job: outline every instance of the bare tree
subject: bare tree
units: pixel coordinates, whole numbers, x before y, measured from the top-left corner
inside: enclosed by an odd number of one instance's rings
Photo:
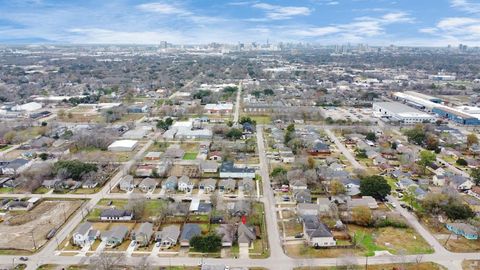
[[[121,266],[124,264],[125,260],[124,254],[120,253],[109,253],[103,252],[98,255],[98,257],[91,257],[90,267],[89,268],[93,270],[105,270],[120,269],[125,266]]]
[[[131,211],[136,219],[138,219],[142,218],[145,212],[146,206],[146,198],[141,195],[135,194],[131,194],[129,197],[128,202],[125,209]]]

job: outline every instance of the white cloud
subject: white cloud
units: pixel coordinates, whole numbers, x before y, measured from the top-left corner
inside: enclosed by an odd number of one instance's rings
[[[268,19],[274,20],[278,20],[289,19],[295,16],[307,16],[311,14],[312,10],[308,7],[294,6],[283,6],[275,5],[264,3],[256,3],[251,6],[259,9],[266,11],[266,15]]]
[[[404,12],[392,12],[384,15],[380,18],[386,23],[390,23],[409,22],[413,22],[413,20],[409,15],[408,13]]]
[[[363,17],[355,18],[353,22],[342,24],[337,24],[321,27],[308,27],[300,29],[294,29],[290,32],[295,36],[310,37],[338,36],[351,42],[356,41],[360,41],[363,39],[379,36],[385,33],[385,26],[396,23],[408,23],[413,22],[413,18],[409,17],[408,13],[402,12],[394,12],[390,13],[387,13],[380,17]]]
[[[449,41],[454,44],[463,43],[475,44],[476,45],[480,44],[480,18],[462,17],[449,17],[441,20],[436,24],[436,27],[426,28],[420,29],[419,32],[430,34]]]
[[[189,15],[193,14],[191,12],[180,7],[175,5],[164,3],[158,2],[154,2],[152,3],[147,3],[138,5],[137,8],[143,11],[150,12],[158,13],[168,15]]]
[[[451,6],[455,8],[457,8],[463,11],[470,13],[480,13],[480,3],[474,3],[467,0],[451,0]]]
[[[323,36],[338,33],[342,31],[342,29],[338,27],[332,26],[328,26],[324,27],[314,27],[305,29],[301,29],[292,31],[293,34],[300,36],[310,37]]]

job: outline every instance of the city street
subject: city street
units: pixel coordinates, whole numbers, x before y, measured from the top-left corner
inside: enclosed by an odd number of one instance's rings
[[[232,258],[222,259],[204,258],[203,263],[228,265],[232,267],[261,267],[269,269],[289,269],[302,266],[332,266],[347,263],[341,258],[295,259],[286,256],[283,250],[282,240],[278,229],[274,194],[270,184],[268,162],[264,142],[263,126],[258,125],[256,134],[261,173],[264,196],[259,199],[265,204],[265,215],[270,253],[270,257],[265,259]],[[61,265],[88,264],[91,257],[81,256],[85,253],[75,256],[61,256],[56,254],[57,243],[61,242],[69,236],[73,230],[82,220],[87,211],[95,206],[102,198],[121,199],[127,199],[129,194],[110,193],[111,188],[115,187],[128,169],[137,160],[141,157],[154,141],[152,139],[112,178],[111,183],[104,186],[100,192],[89,195],[67,194],[43,194],[44,198],[63,198],[88,199],[81,209],[68,221],[56,235],[56,241],[50,241],[36,254],[28,257],[27,268],[32,270],[43,264],[57,264]],[[461,269],[461,262],[465,259],[478,259],[480,253],[453,253],[446,250],[418,221],[411,213],[400,207],[397,199],[390,196],[389,200],[398,206],[394,209],[401,214],[420,235],[431,245],[435,252],[431,254],[402,256],[377,256],[368,258],[368,264],[377,264],[428,261],[439,263],[451,269]],[[160,266],[173,265],[197,266],[200,262],[200,258],[180,257],[157,257],[158,248],[155,248],[147,259],[150,264]],[[339,149],[357,168],[363,168],[330,130],[326,129],[327,134],[335,143]],[[4,265],[10,265],[14,259],[18,263],[18,256],[0,256],[0,263]],[[142,258],[129,255],[126,259],[126,265],[137,265]],[[26,194],[6,194],[6,197],[26,197]],[[365,261],[365,257],[358,257],[354,258],[360,265]],[[161,196],[159,194],[152,194],[153,199]],[[178,194],[179,198],[186,195]]]

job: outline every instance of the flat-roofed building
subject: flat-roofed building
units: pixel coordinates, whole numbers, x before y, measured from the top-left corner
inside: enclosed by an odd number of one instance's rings
[[[397,102],[380,102],[378,103],[374,103],[373,106],[374,115],[377,117],[393,121],[397,121],[406,124],[412,124],[426,122],[433,122],[437,119],[434,116],[405,105]]]

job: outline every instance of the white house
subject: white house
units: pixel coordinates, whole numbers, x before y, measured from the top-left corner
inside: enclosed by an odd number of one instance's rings
[[[308,215],[302,216],[303,224],[303,229],[307,242],[310,246],[317,247],[326,247],[335,246],[336,242],[332,234],[325,224],[320,221],[317,216]]]
[[[138,144],[138,141],[134,140],[117,140],[110,145],[108,146],[108,150],[114,152],[129,152],[133,151]]]
[[[89,222],[83,222],[85,223],[81,223],[73,234],[73,243],[74,245],[82,247],[91,243],[98,238],[100,232],[96,230],[93,230],[92,224]]]
[[[190,192],[193,190],[194,186],[194,182],[187,176],[183,176],[179,178],[178,183],[178,190],[181,191],[186,192]]]

